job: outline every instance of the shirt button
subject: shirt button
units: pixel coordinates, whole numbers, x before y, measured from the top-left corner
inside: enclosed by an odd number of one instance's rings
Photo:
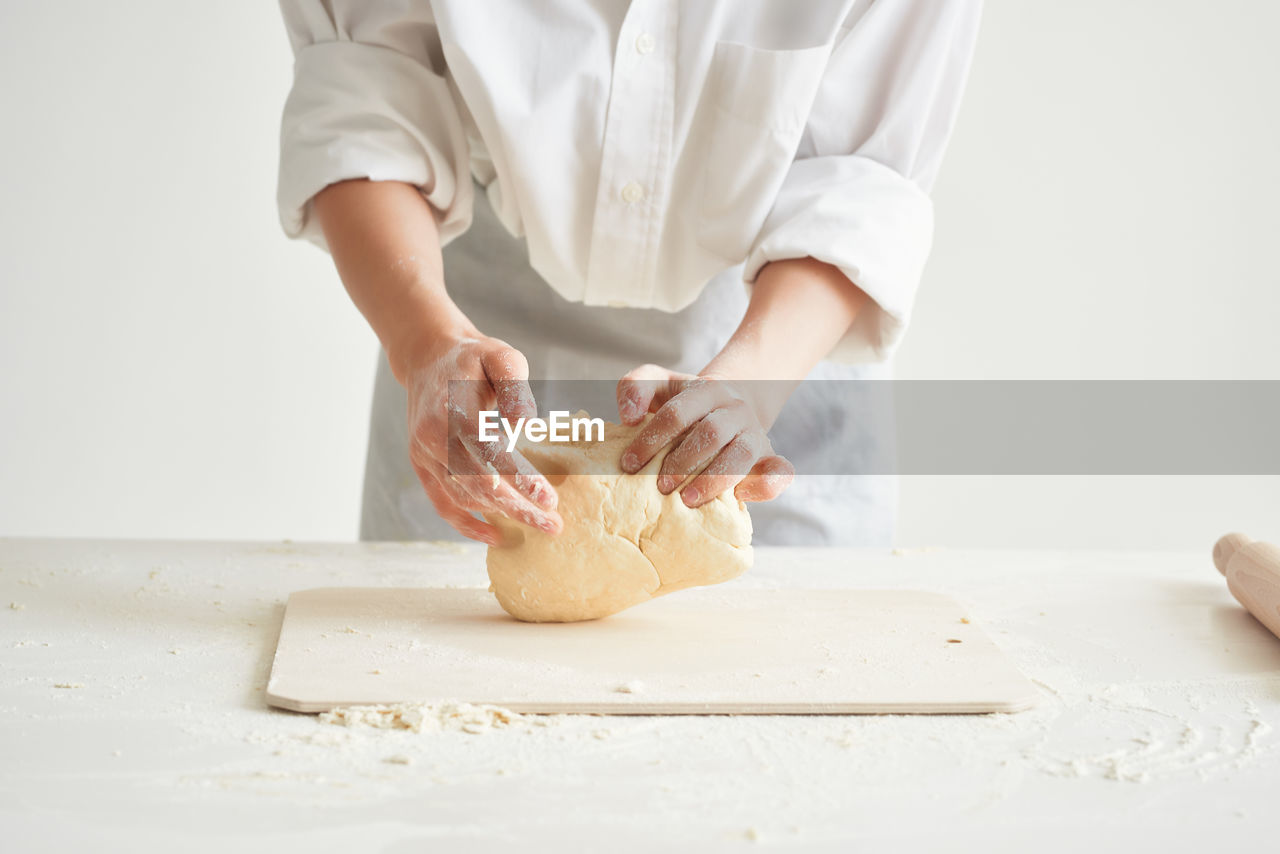
[[[622,188],[620,194],[622,201],[628,204],[632,204],[638,202],[644,198],[645,192],[642,186],[635,182],[630,182]]]
[[[636,49],[639,54],[644,55],[652,53],[656,46],[656,42],[653,36],[648,33],[642,33],[637,38],[635,44]]]

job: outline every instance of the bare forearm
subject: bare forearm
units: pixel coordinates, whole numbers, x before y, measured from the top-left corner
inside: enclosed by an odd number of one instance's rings
[[[415,187],[404,183],[357,180],[333,184],[315,196],[313,206],[345,288],[378,337],[387,352],[393,372],[402,383],[409,370],[440,344],[475,334],[475,328],[450,299],[445,291],[438,228],[430,207]]]
[[[731,380],[771,381],[760,386],[783,392],[805,377],[831,350],[851,326],[869,298],[837,268],[810,258],[771,262],[763,268],[757,278],[746,314],[728,343],[703,371],[702,375]],[[770,394],[771,402],[761,402],[759,414],[766,423],[771,423],[781,405],[777,394]]]
[[[346,289],[384,345],[394,374],[407,391],[409,461],[439,516],[465,536],[496,546],[502,538],[494,524],[473,515],[506,516],[554,535],[564,524],[554,510],[557,495],[549,483],[519,454],[494,453],[460,424],[475,423],[475,413],[494,402],[505,418],[519,417],[535,406],[527,384],[528,370],[523,355],[500,340],[483,337],[450,299],[445,290],[438,228],[433,212],[416,188],[405,183],[353,181],[334,184],[315,196],[313,206]],[[465,418],[454,419],[455,406],[462,409]],[[456,399],[451,384],[461,382]]]

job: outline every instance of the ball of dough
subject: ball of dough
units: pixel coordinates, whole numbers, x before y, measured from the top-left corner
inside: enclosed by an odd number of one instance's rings
[[[604,442],[522,443],[520,451],[556,487],[565,530],[554,536],[503,517],[488,518],[503,532],[503,546],[488,549],[487,565],[492,591],[505,611],[520,621],[565,622],[598,619],[676,590],[728,581],[752,566],[751,521],[745,505],[728,490],[699,508],[687,508],[677,491],[662,496],[655,484],[665,450],[634,476],[623,473],[617,462],[639,428],[606,423]]]

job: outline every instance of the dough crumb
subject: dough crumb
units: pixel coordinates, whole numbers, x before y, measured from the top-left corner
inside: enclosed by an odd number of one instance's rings
[[[957,644],[962,643],[962,639],[952,638],[948,638],[946,642],[950,644]]]
[[[960,619],[960,623],[965,624],[970,624],[971,622],[969,618],[967,617],[961,617]]]
[[[79,689],[85,687],[84,683],[74,682],[61,682],[57,683],[54,683],[53,687],[60,689]]]
[[[394,755],[385,757],[383,761],[388,764],[404,765],[406,766],[412,764],[412,758],[405,755]]]
[[[348,727],[368,727],[378,729],[406,730],[414,732],[464,732],[470,734],[480,734],[499,729],[503,729],[528,722],[526,717],[500,707],[476,704],[448,702],[436,705],[404,703],[400,704],[341,707],[319,714],[319,720],[324,723]]]
[[[760,841],[760,833],[756,828],[752,827],[746,830],[744,834],[745,838],[750,841],[756,842]]]
[[[9,607],[13,610],[25,610],[25,605],[21,603],[15,601],[11,601]]]
[[[638,680],[632,680],[619,685],[614,689],[616,693],[631,694],[639,694],[644,693],[645,689],[644,683]]]

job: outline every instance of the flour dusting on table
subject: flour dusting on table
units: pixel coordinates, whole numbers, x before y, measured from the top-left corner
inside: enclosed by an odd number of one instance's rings
[[[104,831],[129,827],[213,840],[233,823],[275,840],[306,810],[329,809],[335,821],[310,828],[332,846],[361,850],[384,847],[385,834],[448,828],[458,836],[417,843],[442,848],[624,833],[632,848],[657,849],[661,830],[684,833],[691,847],[771,846],[852,847],[848,840],[910,837],[905,847],[969,849],[1010,832],[1066,843],[1065,828],[1105,828],[1110,839],[1154,840],[1155,828],[1177,841],[1266,839],[1275,824],[1271,799],[1280,769],[1280,652],[1267,632],[1233,602],[1204,555],[956,551],[909,557],[861,553],[829,562],[816,550],[775,551],[737,585],[757,589],[789,585],[929,588],[958,595],[970,615],[1045,692],[1040,707],[1017,715],[741,717],[515,716],[503,727],[480,719],[482,737],[424,711],[420,731],[358,723],[324,724],[311,715],[271,711],[263,698],[285,597],[303,586],[478,587],[484,575],[479,548],[416,543],[320,545],[51,542],[0,540],[0,642],[0,711],[12,733],[0,783],[21,794],[29,829],[45,835],[56,827],[41,819],[74,808]],[[622,665],[599,676],[600,689],[610,693],[635,675]],[[425,657],[427,650],[397,648],[388,657]],[[662,687],[650,678],[641,702]],[[366,668],[386,667],[382,652]]]
[[[423,732],[459,731],[474,734],[530,724],[531,716],[522,715],[497,706],[450,702],[438,704],[401,703],[397,704],[341,707],[320,714],[319,719],[322,723],[351,727],[365,727]]]

